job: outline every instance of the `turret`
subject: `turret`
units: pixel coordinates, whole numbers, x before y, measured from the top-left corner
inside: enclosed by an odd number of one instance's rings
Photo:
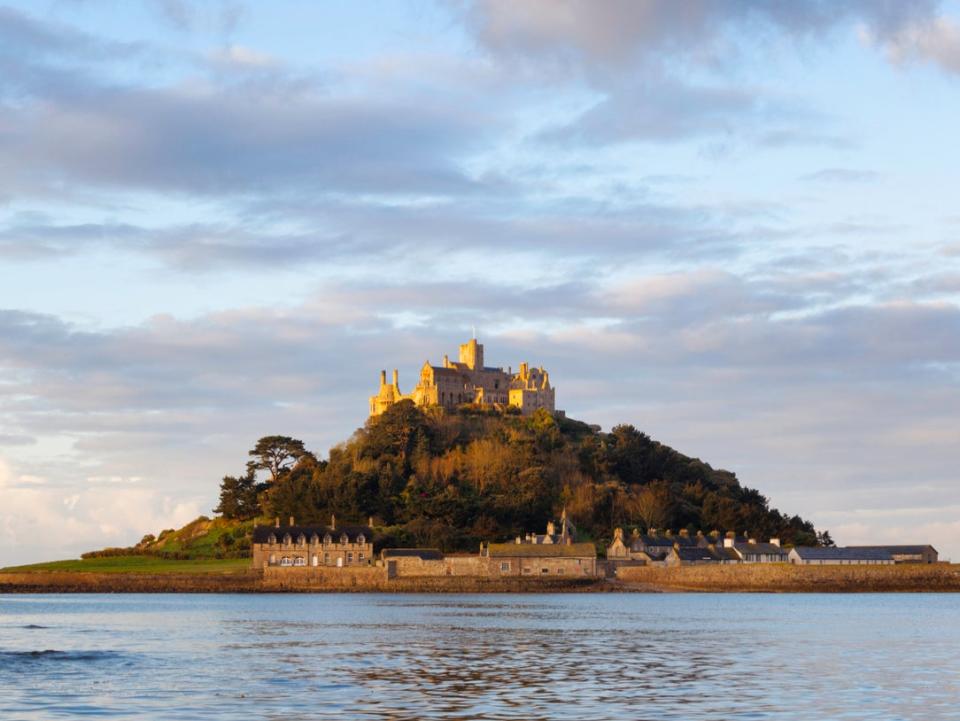
[[[392,377],[393,381],[393,386],[398,390],[399,390],[398,381],[398,370],[394,368]]]
[[[381,370],[380,375],[380,384],[381,388],[386,385],[386,372],[385,370]]]

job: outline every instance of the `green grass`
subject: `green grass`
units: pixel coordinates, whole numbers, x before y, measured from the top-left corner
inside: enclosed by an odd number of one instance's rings
[[[173,560],[141,555],[133,555],[57,561],[10,567],[0,569],[0,573],[57,571],[74,572],[118,573],[142,573],[146,574],[165,573],[224,574],[241,573],[250,568],[250,558],[214,560]]]

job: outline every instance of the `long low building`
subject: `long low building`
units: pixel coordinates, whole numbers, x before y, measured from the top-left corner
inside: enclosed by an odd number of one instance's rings
[[[596,547],[591,543],[541,544],[519,543],[491,543],[481,549],[481,555],[489,559],[490,574],[496,576],[595,576],[597,571]]]
[[[931,545],[873,545],[871,546],[852,546],[847,548],[862,550],[879,550],[889,553],[893,558],[896,563],[938,563],[938,551]]]
[[[789,553],[789,559],[792,564],[801,565],[891,565],[895,563],[894,559],[890,553],[882,549],[868,548],[838,547],[806,547],[800,546],[792,549]]]

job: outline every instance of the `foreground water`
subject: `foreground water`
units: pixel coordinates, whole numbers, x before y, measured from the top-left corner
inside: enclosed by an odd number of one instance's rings
[[[504,719],[636,720],[641,719],[960,719],[960,595],[607,595],[134,595],[0,596],[0,718],[4,721],[106,717],[118,719]]]

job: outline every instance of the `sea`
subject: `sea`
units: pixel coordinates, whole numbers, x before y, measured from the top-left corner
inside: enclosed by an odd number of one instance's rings
[[[611,721],[666,720],[839,720],[960,719],[960,595],[922,594],[608,594],[392,595],[388,594],[110,595],[0,595],[0,720],[13,721],[57,719],[236,720],[362,719],[366,720],[477,719]]]

